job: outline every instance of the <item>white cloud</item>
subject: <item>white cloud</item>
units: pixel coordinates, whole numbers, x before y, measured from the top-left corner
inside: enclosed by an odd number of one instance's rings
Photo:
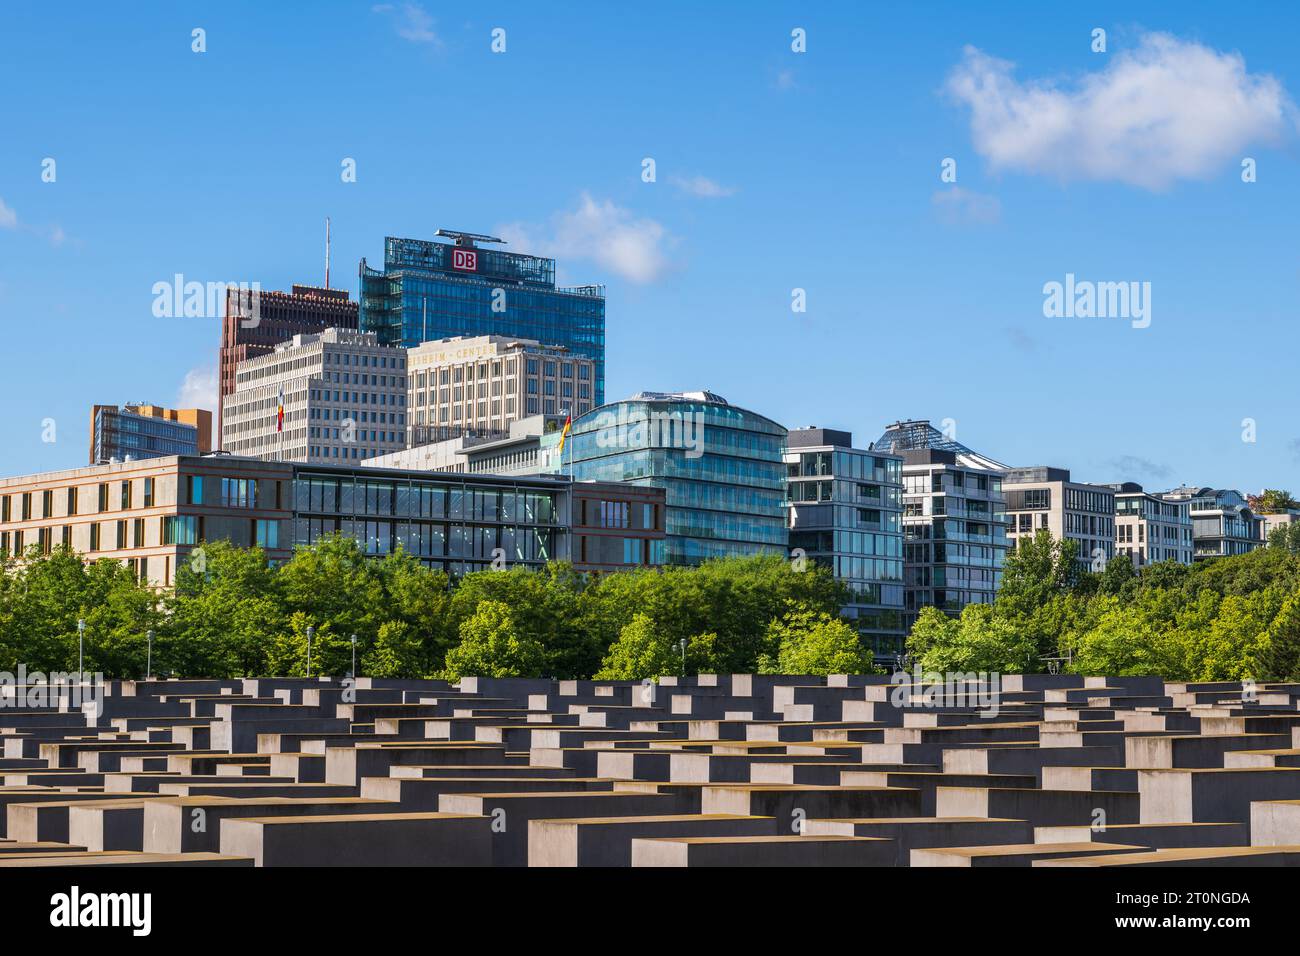
[[[990,224],[998,222],[1001,216],[1001,204],[997,197],[965,189],[957,185],[933,192],[932,205],[941,220],[949,225],[980,224]]]
[[[176,408],[198,408],[212,411],[212,448],[217,446],[215,431],[217,424],[219,400],[218,370],[215,363],[190,369],[187,373],[177,393]]]
[[[1294,107],[1280,81],[1267,74],[1248,74],[1240,53],[1222,53],[1163,33],[1144,34],[1135,50],[1115,54],[1102,69],[1083,75],[1071,90],[1051,80],[1021,82],[1012,77],[1013,65],[968,46],[947,82],[947,91],[970,109],[973,146],[996,169],[1016,170],[1070,179],[1113,180],[1149,189],[1161,189],[1181,179],[1207,178],[1240,159],[1249,145],[1276,141],[1293,121]]]
[[[500,226],[497,232],[518,251],[543,255],[561,260],[584,259],[593,261],[617,275],[637,283],[653,282],[667,271],[669,264],[664,248],[669,240],[666,228],[656,220],[635,217],[630,211],[608,200],[598,201],[584,192],[576,209],[553,216],[548,235],[539,235],[536,230],[522,224]]]
[[[674,176],[670,178],[670,183],[683,192],[701,198],[723,198],[735,195],[736,189],[721,184],[716,181],[700,175],[691,177]]]
[[[0,199],[0,228],[13,229],[17,228],[18,224],[17,216],[15,211],[4,203],[3,199]]]
[[[398,5],[382,4],[372,7],[372,12],[390,16],[394,22],[395,30],[400,37],[414,43],[439,45],[441,41],[434,30],[434,18],[418,3],[409,2]]]

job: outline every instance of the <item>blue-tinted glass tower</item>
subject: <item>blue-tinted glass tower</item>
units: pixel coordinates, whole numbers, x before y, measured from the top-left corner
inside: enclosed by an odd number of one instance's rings
[[[383,271],[370,268],[364,258],[360,265],[360,330],[377,333],[381,344],[413,347],[425,341],[457,336],[502,335],[536,340],[545,345],[558,345],[595,360],[594,399],[598,407],[604,400],[605,287],[597,285],[558,289],[555,284],[555,260],[480,247],[480,242],[502,242],[487,236],[439,230],[436,235],[452,238],[452,243],[386,237]]]
[[[709,392],[668,393],[642,392],[628,400],[598,407],[575,420],[563,451],[550,456],[551,467],[578,480],[617,481],[666,489],[666,564],[693,565],[715,557],[786,552],[788,537],[785,514],[786,467],[784,461],[787,429],[768,418],[729,404],[721,397]],[[544,436],[544,447],[555,448],[555,436]]]

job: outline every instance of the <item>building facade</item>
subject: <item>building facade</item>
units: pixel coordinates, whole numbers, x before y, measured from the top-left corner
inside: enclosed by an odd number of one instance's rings
[[[571,487],[571,559],[576,569],[591,572],[605,572],[663,565],[666,559],[665,510],[665,492],[662,488],[603,482],[572,482]]]
[[[1193,562],[1193,527],[1188,500],[1175,501],[1144,491],[1140,484],[1128,482],[1110,485],[1115,493],[1115,553],[1128,556],[1136,568],[1166,560],[1189,565]]]
[[[161,587],[174,583],[176,570],[201,541],[224,539],[241,546],[261,545],[271,560],[284,560],[290,555],[291,469],[281,464],[215,455],[203,457],[174,456],[110,463],[16,478],[0,479],[0,550],[9,555],[23,555],[33,546],[43,555],[62,544],[92,560],[109,559],[127,563],[139,579]]]
[[[789,544],[792,554],[824,566],[849,587],[852,601],[843,608],[843,616],[854,622],[865,643],[879,657],[892,657],[902,651],[906,633],[903,626],[904,588],[902,522],[902,457],[853,448],[849,432],[809,427],[789,430],[786,455]]]
[[[1193,526],[1193,558],[1198,561],[1217,557],[1243,554],[1262,546],[1265,542],[1263,535],[1264,521],[1252,512],[1246,499],[1240,492],[1230,489],[1197,488],[1184,486],[1162,494],[1163,499],[1173,502],[1184,502],[1188,505]]]
[[[224,397],[235,391],[237,365],[251,358],[268,353],[277,345],[291,340],[295,335],[319,332],[327,328],[358,329],[358,304],[350,299],[347,291],[294,284],[290,293],[278,291],[258,291],[255,298],[234,288],[227,290],[219,356],[218,439],[225,430],[221,415]]]
[[[1116,539],[1116,498],[1114,488],[1108,485],[1095,485],[1071,481],[1069,470],[1045,466],[1008,469],[1002,478],[1010,546],[1015,548],[1021,540],[1032,539],[1038,530],[1046,528],[1057,541],[1071,540],[1077,544],[1076,560],[1081,569],[1103,570],[1115,553]]]
[[[1000,584],[1007,546],[1002,477],[1006,466],[967,448],[921,419],[892,424],[868,450],[903,456],[904,624],[909,630],[922,607],[933,606],[953,615],[971,603],[992,603]]]
[[[572,414],[576,418],[594,408],[595,361],[561,347],[545,346],[535,341],[493,335],[433,340],[408,350],[408,445],[415,446],[461,436],[505,438],[512,423],[531,416]]]
[[[269,460],[321,463],[358,462],[404,448],[407,423],[407,358],[405,349],[381,346],[373,334],[331,328],[315,334],[299,334],[265,354],[239,364],[235,391],[224,399],[222,448],[233,454]],[[283,422],[277,414],[282,395],[284,404]]]
[[[371,269],[363,258],[360,267],[360,328],[376,334],[382,344],[412,348],[426,341],[461,336],[497,335],[555,345],[593,361],[592,406],[604,402],[605,301],[603,287],[595,285],[564,288],[555,286],[555,260],[480,247],[479,242],[502,242],[491,237],[441,230],[436,234],[452,239],[451,243],[386,237],[383,270]]]
[[[785,427],[761,415],[732,405],[710,392],[665,393],[644,392],[624,401],[602,406],[575,420],[563,450],[558,452],[558,434],[543,436],[541,453],[553,467],[579,481],[623,482],[665,490],[666,564],[694,565],[710,558],[768,553],[786,554],[788,539],[785,514]]]
[[[114,405],[96,405],[91,408],[89,464],[128,458],[136,459],[185,454],[202,454],[211,450],[212,412],[202,409],[173,409],[150,405],[138,404],[119,407]]]
[[[267,461],[228,455],[174,456],[0,479],[0,552],[23,556],[33,547],[43,555],[64,544],[91,560],[106,559],[126,562],[140,579],[162,588],[174,584],[177,568],[204,543],[223,539],[239,547],[260,546],[273,563],[289,559],[294,548],[335,532],[355,538],[367,555],[384,556],[400,547],[427,565],[454,575],[491,568],[540,567],[550,560],[572,560],[579,571],[606,571],[661,564],[664,536],[662,490],[621,485],[577,484],[565,478],[440,475],[353,466]]]

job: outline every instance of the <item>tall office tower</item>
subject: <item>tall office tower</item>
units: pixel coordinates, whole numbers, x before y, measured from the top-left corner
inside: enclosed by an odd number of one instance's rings
[[[1188,501],[1173,501],[1145,491],[1139,483],[1125,482],[1109,485],[1115,493],[1115,531],[1116,553],[1130,557],[1135,567],[1171,560],[1181,564],[1191,564],[1193,560],[1193,526]]]
[[[921,608],[932,605],[954,615],[970,603],[991,603],[1000,584],[1007,546],[1002,477],[1008,467],[961,445],[922,419],[893,423],[868,450],[903,456],[904,608],[905,625],[910,628]]]
[[[405,448],[407,386],[406,349],[379,345],[374,335],[350,330],[330,329],[312,335],[299,334],[267,353],[238,364],[235,391],[224,399],[223,448],[233,454],[266,460],[317,463],[354,463]]]
[[[211,412],[203,409],[171,409],[153,405],[138,404],[119,407],[114,405],[96,405],[91,408],[89,463],[94,464],[115,459],[139,459],[181,454],[202,454],[211,450]]]
[[[854,621],[864,641],[878,657],[891,657],[902,651],[905,632],[903,628],[904,599],[902,545],[902,457],[853,448],[850,432],[811,427],[789,430],[785,460],[788,468],[787,509],[791,554],[802,553],[808,560],[826,567],[850,588],[851,600],[843,609],[843,616]]]
[[[549,467],[578,481],[625,482],[665,489],[666,554],[661,564],[691,565],[716,557],[770,553],[786,554],[788,539],[785,515],[785,427],[763,416],[732,405],[720,396],[707,392],[666,393],[642,392],[627,400],[598,407],[575,421],[562,449],[557,448],[561,432],[544,435],[540,454],[549,461]]]
[[[1236,490],[1185,486],[1163,493],[1160,497],[1168,501],[1188,503],[1193,526],[1193,558],[1197,561],[1217,557],[1246,553],[1264,545],[1264,521],[1252,511],[1246,498]]]
[[[440,229],[434,234],[453,240],[448,243],[386,237],[382,271],[370,268],[364,258],[360,265],[360,329],[377,334],[382,344],[414,347],[425,341],[460,336],[497,335],[564,347],[575,355],[593,359],[595,366],[593,389],[595,406],[604,402],[605,299],[603,286],[556,287],[555,260],[480,247],[478,243],[501,243],[492,237]]]
[[[295,284],[291,292],[263,291],[257,293],[255,313],[248,293],[233,288],[227,290],[219,359],[218,437],[225,432],[221,412],[225,397],[235,390],[236,367],[240,362],[270,352],[276,345],[291,340],[295,335],[317,333],[327,328],[358,329],[358,304],[350,299],[347,290],[322,288]]]
[[[1042,527],[1048,529],[1056,540],[1073,540],[1077,545],[1076,563],[1083,569],[1102,570],[1115,553],[1115,523],[1116,505],[1115,490],[1110,486],[1073,482],[1067,469],[1042,466],[1008,469],[1003,479],[1010,544],[1014,548],[1020,540],[1032,538]]]
[[[576,418],[594,408],[595,361],[558,346],[546,346],[536,341],[491,335],[432,340],[408,350],[408,413],[409,445],[414,446],[466,436],[481,438],[505,438],[512,423],[537,415],[571,415]]]

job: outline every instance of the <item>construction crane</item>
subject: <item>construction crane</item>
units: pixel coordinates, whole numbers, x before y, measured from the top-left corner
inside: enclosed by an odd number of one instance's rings
[[[506,240],[490,236],[440,228],[435,232],[435,236],[451,238],[457,247],[476,248],[476,242],[502,244],[506,244]]]

